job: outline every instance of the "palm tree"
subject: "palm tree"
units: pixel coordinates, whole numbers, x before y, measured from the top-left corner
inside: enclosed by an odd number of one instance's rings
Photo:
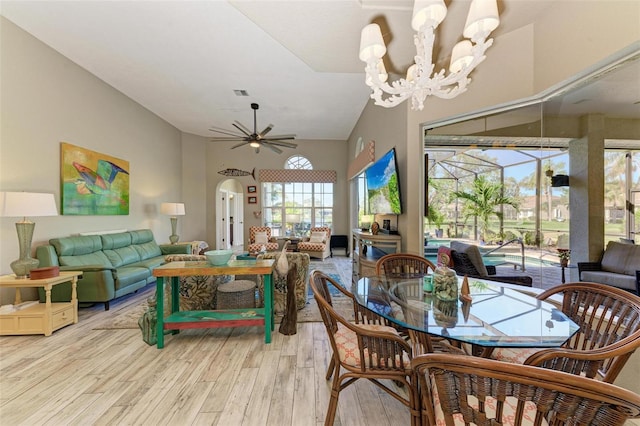
[[[479,175],[473,182],[470,192],[458,191],[453,192],[453,196],[461,199],[464,205],[463,212],[465,221],[470,217],[477,217],[480,223],[481,236],[483,240],[485,239],[490,217],[495,216],[502,220],[503,214],[497,208],[502,205],[509,205],[518,210],[518,201],[513,197],[505,196],[503,190],[503,185],[499,183],[490,181],[483,175]]]

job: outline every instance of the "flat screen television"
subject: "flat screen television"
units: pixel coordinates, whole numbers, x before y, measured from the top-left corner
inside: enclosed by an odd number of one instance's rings
[[[365,173],[367,185],[367,198],[369,206],[369,212],[373,214],[402,214],[402,207],[400,185],[398,177],[398,169],[395,148],[393,148],[367,169]]]

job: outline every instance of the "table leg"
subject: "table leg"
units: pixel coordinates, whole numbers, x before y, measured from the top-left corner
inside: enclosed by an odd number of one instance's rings
[[[72,293],[71,302],[73,306],[74,313],[74,317],[73,324],[78,323],[78,311],[77,290],[77,280],[78,280],[77,276],[74,276],[71,282],[72,286]]]
[[[565,281],[565,266],[561,265],[561,269],[562,273],[561,277],[561,281],[564,285]]]
[[[164,277],[157,277],[156,282],[156,300],[157,322],[156,328],[157,340],[157,348],[161,350],[164,346]]]
[[[51,284],[45,284],[44,288],[46,296],[45,303],[45,310],[44,333],[45,336],[49,336],[52,334],[51,311],[52,307],[51,302],[51,291],[52,287]]]
[[[180,308],[179,307],[179,297],[180,281],[180,277],[171,277],[171,313],[179,312]],[[174,329],[170,334],[178,334],[180,330]]]
[[[271,274],[264,274],[264,309],[265,331],[265,343],[271,343],[271,333],[274,329],[273,304],[273,297],[272,278]]]

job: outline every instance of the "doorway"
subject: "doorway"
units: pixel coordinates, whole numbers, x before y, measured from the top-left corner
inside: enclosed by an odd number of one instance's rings
[[[215,219],[216,227],[216,247],[219,249],[232,249],[235,251],[243,251],[244,247],[244,194],[243,185],[235,179],[227,179],[219,184],[216,195],[216,215]]]

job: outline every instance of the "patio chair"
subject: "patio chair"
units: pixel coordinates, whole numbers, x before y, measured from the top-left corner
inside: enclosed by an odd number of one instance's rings
[[[597,382],[591,379],[556,371],[545,370],[537,367],[517,365],[482,358],[445,354],[425,354],[412,359],[412,364],[417,376],[421,393],[421,406],[422,424],[427,425],[445,424],[508,425],[535,424],[572,425],[623,425],[628,419],[640,417],[640,395],[614,385]]]
[[[419,407],[417,386],[414,374],[410,367],[411,359],[411,347],[398,334],[394,328],[382,325],[368,324],[352,324],[332,308],[327,282],[330,278],[318,271],[314,271],[310,284],[328,335],[333,352],[332,357],[335,367],[331,394],[324,425],[333,425],[340,392],[360,378],[367,379],[409,408],[413,425],[419,424]],[[403,384],[409,396],[406,398],[386,384],[382,383],[382,379],[388,379]]]
[[[458,275],[466,275],[472,278],[479,278],[531,287],[533,282],[532,276],[524,275],[497,275],[496,267],[492,265],[485,265],[478,247],[474,245],[461,242],[462,241],[453,241],[450,243],[451,253],[451,260],[453,263],[453,268]]]
[[[542,349],[532,349],[500,348],[493,351],[492,358],[499,360],[538,366],[585,376],[611,383],[615,380],[629,358],[640,345],[640,298],[624,290],[602,284],[583,282],[575,282],[556,286],[538,295],[537,299],[552,302],[551,296],[561,293],[563,297],[559,308],[580,327],[579,331],[560,348]]]

